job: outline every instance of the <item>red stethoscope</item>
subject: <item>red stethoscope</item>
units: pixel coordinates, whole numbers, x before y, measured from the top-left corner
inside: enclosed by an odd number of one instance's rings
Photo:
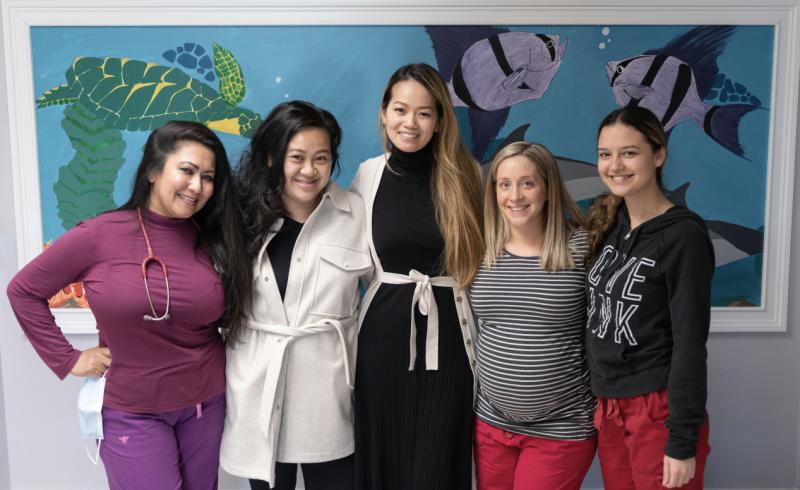
[[[150,241],[144,225],[141,209],[137,207],[138,219],[147,247],[147,255],[141,265],[141,270],[147,297],[150,307],[152,315],[148,314],[143,315],[143,320],[148,321],[160,321],[170,319],[169,309],[170,305],[170,291],[168,279],[168,273],[166,264],[158,257],[154,255]],[[154,306],[149,289],[147,275],[147,267],[152,261],[159,266],[163,272],[166,288],[166,307],[163,315],[158,315]]]

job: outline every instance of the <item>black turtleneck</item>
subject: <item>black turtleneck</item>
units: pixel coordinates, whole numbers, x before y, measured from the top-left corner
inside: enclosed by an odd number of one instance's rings
[[[431,190],[431,179],[436,163],[433,154],[433,145],[431,141],[425,148],[413,153],[402,152],[396,148],[392,150],[387,166],[384,170],[375,200],[372,219],[374,243],[384,271],[406,274],[413,268],[432,277],[441,274],[441,258],[444,247],[444,242],[436,220]]]

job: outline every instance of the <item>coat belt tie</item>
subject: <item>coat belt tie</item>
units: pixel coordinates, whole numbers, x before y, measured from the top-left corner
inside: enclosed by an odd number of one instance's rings
[[[384,272],[378,273],[378,280],[383,283],[394,284],[415,284],[411,307],[410,350],[409,371],[413,371],[417,355],[416,346],[417,329],[415,319],[415,312],[417,305],[421,314],[428,317],[425,360],[426,364],[426,370],[438,370],[438,342],[439,332],[438,309],[433,292],[433,286],[456,288],[458,285],[454,278],[447,276],[430,277],[412,268],[408,275]]]

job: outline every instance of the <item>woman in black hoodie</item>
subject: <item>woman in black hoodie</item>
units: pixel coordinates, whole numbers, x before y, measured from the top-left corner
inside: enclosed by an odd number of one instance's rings
[[[715,257],[706,227],[701,217],[682,206],[673,205],[664,194],[660,178],[667,153],[666,135],[660,121],[648,110],[630,105],[612,112],[601,122],[598,133],[598,172],[612,194],[598,198],[591,211],[589,230],[591,260],[587,275],[587,320],[586,343],[593,390],[598,399],[595,424],[598,429],[598,450],[606,489],[649,489],[672,488],[703,489],[703,470],[709,452],[706,404],[706,346],[710,317],[710,289]]]

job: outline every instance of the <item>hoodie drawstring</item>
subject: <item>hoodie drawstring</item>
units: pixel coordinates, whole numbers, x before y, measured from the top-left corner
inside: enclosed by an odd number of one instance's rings
[[[601,429],[606,418],[607,419],[612,421],[619,427],[623,427],[624,423],[620,412],[618,400],[614,399],[610,399],[598,398],[597,401],[598,405],[597,410],[597,415],[595,419],[596,428]]]

